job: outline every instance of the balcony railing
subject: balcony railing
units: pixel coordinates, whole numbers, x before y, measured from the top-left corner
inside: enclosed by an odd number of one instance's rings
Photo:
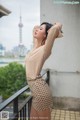
[[[25,91],[28,92],[29,88],[28,84],[26,87],[25,85],[25,87],[21,89],[9,98],[0,104],[0,113],[2,113],[4,111],[8,111],[9,113],[9,120],[29,120],[30,118],[30,114],[31,106],[32,96],[30,95],[23,101],[24,102],[20,104],[19,102],[19,98],[21,94],[25,92]],[[48,84],[49,84],[49,80],[50,74],[49,70],[45,70],[47,71],[42,71],[41,74],[43,76],[45,76],[45,79]],[[11,109],[7,110],[6,108],[11,104],[12,104],[12,108],[13,108],[11,113]]]

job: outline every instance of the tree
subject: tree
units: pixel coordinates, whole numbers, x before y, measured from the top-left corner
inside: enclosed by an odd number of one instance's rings
[[[4,67],[0,67],[0,96],[1,94],[3,98],[8,98],[9,97],[14,93],[23,87],[27,84],[25,68],[23,65],[16,62],[12,62],[14,63],[11,63]]]

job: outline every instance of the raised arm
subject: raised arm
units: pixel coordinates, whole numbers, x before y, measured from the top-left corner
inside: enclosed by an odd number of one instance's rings
[[[45,58],[47,58],[51,53],[51,49],[52,51],[53,44],[56,38],[58,38],[58,36],[61,37],[59,36],[62,26],[60,23],[57,23],[49,29],[47,38],[44,46],[45,54]]]

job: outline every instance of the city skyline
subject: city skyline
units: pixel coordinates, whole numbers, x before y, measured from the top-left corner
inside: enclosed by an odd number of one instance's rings
[[[14,47],[18,45],[19,45],[19,26],[18,26],[20,19],[20,10],[21,8],[21,13],[23,26],[22,35],[22,43],[29,49],[30,49],[32,42],[32,30],[35,24],[38,24],[36,25],[40,24],[40,0],[33,0],[35,1],[28,0],[24,0],[24,2],[21,0],[11,0],[5,1],[7,0],[1,0],[1,5],[2,5],[11,11],[11,12],[12,13],[7,16],[2,17],[0,20],[1,21],[0,24],[0,43],[2,43],[5,48],[6,46],[6,50],[10,50]]]

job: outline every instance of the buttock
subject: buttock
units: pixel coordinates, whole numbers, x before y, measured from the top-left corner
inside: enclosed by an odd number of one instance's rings
[[[44,79],[41,79],[37,80],[35,82],[31,82],[29,83],[30,85],[31,92],[33,97],[32,102],[32,106],[38,111],[46,109],[51,108],[52,104],[52,95],[50,89],[48,85]]]
[[[41,94],[45,92],[47,94],[48,93],[49,95],[50,89],[48,85],[45,80],[41,78],[42,79],[40,79],[33,81],[28,82],[28,83],[30,87],[31,92],[35,94],[36,95],[40,94],[43,95],[45,94]]]

